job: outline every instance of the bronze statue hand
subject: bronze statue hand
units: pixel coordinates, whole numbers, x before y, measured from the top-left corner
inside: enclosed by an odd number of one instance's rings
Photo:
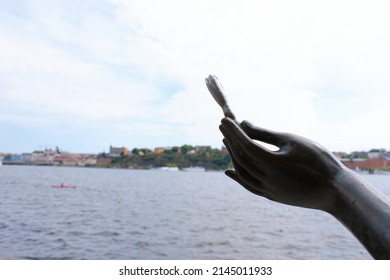
[[[226,170],[226,174],[253,193],[281,203],[326,211],[332,215],[349,229],[375,259],[390,259],[390,203],[385,197],[377,192],[364,180],[354,172],[346,168],[334,155],[318,144],[306,138],[291,134],[275,132],[254,126],[246,121],[239,123],[230,109],[222,91],[222,87],[215,76],[210,75],[206,80],[207,87],[214,98],[222,108],[225,116],[219,128],[225,137],[223,141],[228,150],[233,162],[234,170]],[[275,151],[269,150],[256,142],[256,140],[276,146],[279,150]]]
[[[347,227],[376,259],[390,259],[390,235],[387,231],[390,227],[390,205],[386,198],[379,194],[366,182],[354,172],[348,169],[329,152],[324,148],[312,141],[296,135],[271,131],[256,127],[247,122],[238,123],[230,118],[224,118],[219,128],[225,137],[224,142],[231,156],[235,170],[227,170],[226,174],[253,193],[281,203],[322,210],[331,214]],[[279,151],[270,151],[254,141],[257,140],[277,146]]]
[[[332,188],[328,185],[343,168],[341,163],[329,152],[315,142],[296,135],[276,132],[257,127],[245,121],[239,125],[233,120],[229,118],[223,118],[220,129],[225,138],[224,142],[231,156],[235,170],[227,170],[225,174],[235,180],[251,192],[275,201],[291,205],[313,208],[328,211],[334,201]],[[270,151],[253,140],[258,140],[278,147],[279,151]]]

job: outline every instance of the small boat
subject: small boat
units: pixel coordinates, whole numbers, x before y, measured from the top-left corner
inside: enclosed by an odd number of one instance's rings
[[[53,185],[53,186],[50,187],[54,188],[72,188],[73,189],[78,187],[74,186],[67,186],[63,184],[62,184],[58,186]]]
[[[207,170],[203,167],[187,167],[189,168],[185,168],[181,169],[184,171],[191,172],[204,172]]]
[[[168,167],[165,166],[157,168],[157,170],[164,171],[179,171],[179,168],[177,167]]]

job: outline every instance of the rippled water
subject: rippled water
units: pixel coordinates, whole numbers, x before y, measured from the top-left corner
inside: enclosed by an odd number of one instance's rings
[[[215,172],[174,172],[118,170],[112,169],[11,166],[0,166],[0,256],[8,256],[37,259],[368,259],[372,258],[347,230],[332,217],[319,211],[281,205],[251,194],[221,173]],[[390,198],[390,176],[370,175],[365,177]],[[77,185],[77,189],[55,189],[50,186],[63,183],[67,185]]]

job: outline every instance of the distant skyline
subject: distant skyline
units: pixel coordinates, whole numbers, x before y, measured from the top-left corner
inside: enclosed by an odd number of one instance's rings
[[[88,0],[84,1],[32,0],[0,0],[0,152],[23,153],[46,147],[57,147],[70,152],[97,153],[108,150],[109,146],[147,148],[163,146],[201,145],[222,146],[222,136],[218,128],[223,113],[208,92],[204,80],[209,74],[216,74],[224,87],[231,107],[239,120],[246,119],[264,128],[298,134],[316,141],[330,150],[347,152],[377,148],[390,149],[390,133],[388,122],[390,99],[390,36],[388,29],[390,22],[388,1],[214,1]]]

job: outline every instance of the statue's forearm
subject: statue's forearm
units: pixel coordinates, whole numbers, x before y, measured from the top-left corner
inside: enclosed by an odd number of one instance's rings
[[[375,190],[359,176],[352,171],[344,169],[335,178],[334,185],[335,195],[335,199],[329,212],[347,227],[365,247],[375,259],[390,259],[390,205],[386,198]]]

